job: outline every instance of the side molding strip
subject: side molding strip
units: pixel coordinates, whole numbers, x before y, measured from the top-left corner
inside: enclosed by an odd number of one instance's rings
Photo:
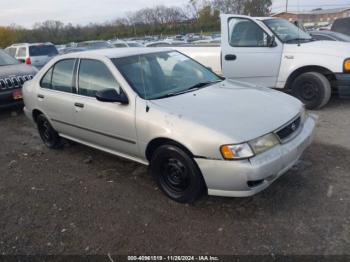
[[[132,144],[136,144],[136,142],[134,141],[123,138],[108,134],[86,128],[72,124],[64,122],[59,120],[54,119],[50,119],[54,122],[55,122],[66,125],[81,129],[86,131],[98,134],[104,136],[119,140],[124,142]]]

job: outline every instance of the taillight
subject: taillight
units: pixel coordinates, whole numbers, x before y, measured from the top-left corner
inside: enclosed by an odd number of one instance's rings
[[[30,65],[31,63],[31,59],[29,57],[25,59],[25,64]]]

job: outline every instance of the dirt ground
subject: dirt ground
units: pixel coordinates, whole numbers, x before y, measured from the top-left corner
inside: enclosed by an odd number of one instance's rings
[[[174,254],[256,254],[304,254],[333,255],[350,254],[350,100],[333,99],[329,106],[320,111],[315,112],[319,117],[316,139],[297,165],[265,191],[251,198],[226,198],[205,196],[193,205],[184,205],[173,202],[164,196],[157,187],[144,166],[79,145],[68,145],[62,150],[49,150],[44,147],[36,131],[23,114],[8,110],[0,112],[0,254]]]

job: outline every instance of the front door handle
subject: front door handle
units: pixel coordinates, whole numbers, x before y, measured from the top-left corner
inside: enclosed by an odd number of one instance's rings
[[[233,54],[229,54],[225,56],[225,60],[229,61],[233,61],[237,59],[237,56]]]
[[[76,107],[83,108],[84,108],[84,104],[80,103],[76,103],[74,104]]]
[[[37,97],[41,99],[44,99],[44,95],[40,94],[38,94]]]

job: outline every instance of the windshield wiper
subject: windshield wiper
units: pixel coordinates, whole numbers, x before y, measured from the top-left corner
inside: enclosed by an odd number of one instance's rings
[[[197,89],[202,88],[209,85],[219,82],[221,82],[221,80],[217,80],[219,81],[211,81],[201,82],[194,85],[186,89],[185,92],[190,91],[194,89]]]
[[[199,90],[197,89],[203,88],[209,85],[219,82],[223,81],[221,80],[217,80],[219,81],[211,81],[201,82],[194,85],[184,90],[177,92],[172,92],[157,98],[155,99],[160,99],[174,96],[190,92],[194,90]]]

